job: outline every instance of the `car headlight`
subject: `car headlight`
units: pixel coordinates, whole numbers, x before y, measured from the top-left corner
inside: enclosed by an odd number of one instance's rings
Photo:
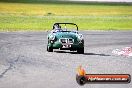
[[[55,39],[55,35],[53,34],[52,33],[49,37],[50,40],[54,40]]]
[[[78,38],[79,40],[83,40],[84,39],[82,34],[78,34]]]

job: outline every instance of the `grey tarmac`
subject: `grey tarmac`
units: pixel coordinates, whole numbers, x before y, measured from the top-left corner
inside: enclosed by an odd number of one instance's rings
[[[85,43],[85,53],[83,54],[77,54],[76,52],[66,51],[54,50],[54,52],[47,52],[46,50],[47,40],[47,36],[48,32],[0,32],[0,88],[83,88],[132,88],[132,82],[128,84],[87,84],[83,86],[81,86],[76,83],[76,79],[77,67],[80,65],[82,65],[88,74],[128,74],[132,75],[132,57],[117,56],[112,54],[112,50],[116,49],[120,49],[124,47],[131,46],[132,46],[132,31],[79,31],[84,35]]]

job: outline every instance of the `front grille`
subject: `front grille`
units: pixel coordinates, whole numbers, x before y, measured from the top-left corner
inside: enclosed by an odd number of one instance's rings
[[[65,43],[73,44],[74,43],[74,39],[69,38],[71,39],[67,38],[61,38],[59,41],[64,44]]]

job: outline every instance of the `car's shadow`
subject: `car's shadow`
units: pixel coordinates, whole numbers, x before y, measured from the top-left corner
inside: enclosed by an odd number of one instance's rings
[[[103,54],[101,53],[102,54],[93,53],[85,53],[80,55],[92,55],[105,56],[112,56],[107,54]],[[53,52],[60,53],[64,53],[75,54],[79,54],[77,52],[73,52],[63,51],[55,51]]]
[[[74,52],[64,51],[55,51],[53,52],[60,53],[66,53],[73,54],[77,54],[79,53],[72,51]]]
[[[103,54],[101,53],[102,54],[93,53],[84,53],[84,55],[93,55],[104,56],[112,56],[107,54]]]

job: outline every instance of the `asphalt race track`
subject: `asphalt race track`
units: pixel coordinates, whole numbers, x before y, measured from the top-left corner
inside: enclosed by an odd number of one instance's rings
[[[82,31],[80,32],[84,35],[85,43],[85,54],[77,54],[76,52],[64,51],[55,50],[54,52],[46,52],[47,36],[48,32],[0,32],[0,88],[132,88],[132,82],[128,84],[87,84],[83,86],[78,85],[76,82],[76,70],[79,65],[81,65],[85,68],[87,73],[90,74],[128,74],[132,75],[132,57],[117,56],[112,54],[112,50],[116,49],[120,49],[128,46],[132,46],[132,31],[121,31],[123,32],[115,31],[108,31],[110,32],[104,31]]]

